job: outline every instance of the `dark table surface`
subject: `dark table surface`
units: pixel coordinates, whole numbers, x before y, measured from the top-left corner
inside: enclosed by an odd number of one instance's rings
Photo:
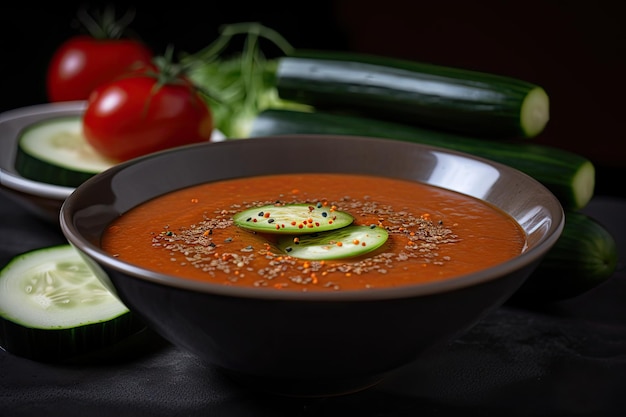
[[[216,369],[155,336],[152,345],[139,355],[118,362],[63,365],[44,364],[24,359],[0,350],[0,416],[143,416],[345,416],[401,416],[462,414],[467,415],[548,416],[626,416],[626,306],[626,225],[622,217],[626,209],[626,198],[597,195],[584,210],[605,224],[617,240],[620,252],[619,269],[608,282],[576,298],[533,309],[506,304],[489,315],[463,336],[435,351],[429,352],[413,364],[394,373],[375,387],[355,394],[329,398],[301,399],[276,397],[251,391],[235,383]],[[0,193],[0,266],[5,265],[15,254],[39,247],[66,242],[57,226],[35,218]]]

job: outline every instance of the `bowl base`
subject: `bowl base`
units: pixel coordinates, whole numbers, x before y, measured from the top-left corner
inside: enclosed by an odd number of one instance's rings
[[[357,378],[341,379],[311,379],[289,378],[273,378],[248,375],[225,369],[222,369],[223,373],[235,381],[253,390],[280,396],[298,398],[313,398],[330,397],[350,394],[365,390],[374,386],[381,382],[386,375],[376,375]]]

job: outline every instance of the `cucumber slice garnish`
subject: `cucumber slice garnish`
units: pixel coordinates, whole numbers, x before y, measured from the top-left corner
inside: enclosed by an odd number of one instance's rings
[[[337,230],[298,236],[281,236],[278,241],[278,245],[279,249],[289,255],[297,258],[313,260],[327,260],[356,257],[372,251],[383,245],[388,240],[388,232],[383,228],[375,225],[367,226],[360,226],[352,225]]]
[[[247,209],[234,215],[234,223],[240,227],[256,232],[290,234],[308,234],[338,229],[350,225],[354,220],[353,216],[345,212],[339,211],[331,206],[327,206],[321,203],[309,204],[268,205]]]

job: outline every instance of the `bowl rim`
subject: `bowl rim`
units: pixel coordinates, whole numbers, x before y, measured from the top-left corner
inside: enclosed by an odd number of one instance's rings
[[[75,189],[62,204],[59,216],[60,227],[68,242],[84,255],[96,262],[95,267],[102,271],[102,266],[123,273],[136,279],[179,289],[231,297],[274,300],[323,301],[371,301],[422,296],[445,292],[481,284],[503,277],[539,260],[556,242],[564,228],[565,218],[564,210],[559,201],[543,184],[526,174],[509,166],[470,154],[429,145],[404,142],[409,146],[413,146],[426,151],[456,155],[487,164],[525,178],[547,193],[557,211],[546,233],[536,245],[518,256],[503,263],[472,273],[433,282],[410,284],[395,287],[367,289],[331,291],[297,291],[293,290],[277,291],[241,286],[231,286],[176,277],[150,270],[122,261],[107,253],[81,236],[73,223],[71,215],[76,201],[84,190],[88,189],[92,183],[107,180],[124,170],[141,164],[151,159],[164,157],[173,154],[193,151],[195,147],[218,146],[238,146],[239,141],[220,142],[192,144],[150,154],[116,165],[86,181]],[[328,138],[348,138],[369,141],[390,141],[387,139],[341,135],[323,135]],[[317,139],[320,135],[302,134],[282,136]],[[281,138],[277,136],[253,138],[260,141],[266,138]]]

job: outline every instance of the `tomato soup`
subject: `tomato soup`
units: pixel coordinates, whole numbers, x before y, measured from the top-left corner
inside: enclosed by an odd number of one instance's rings
[[[363,175],[328,173],[303,173],[260,176],[207,183],[175,191],[147,202],[127,212],[109,226],[102,239],[103,249],[124,261],[149,269],[191,280],[197,280],[232,286],[246,286],[280,290],[307,291],[335,291],[392,287],[440,280],[484,269],[504,262],[522,253],[526,244],[525,232],[513,218],[499,209],[478,199],[445,189],[413,181]],[[389,233],[384,244],[371,252],[350,258],[330,260],[310,260],[294,258],[276,249],[275,234],[251,232],[236,225],[232,216],[246,209],[271,204],[281,205],[294,203],[325,204],[353,215],[355,225],[379,225]]]

